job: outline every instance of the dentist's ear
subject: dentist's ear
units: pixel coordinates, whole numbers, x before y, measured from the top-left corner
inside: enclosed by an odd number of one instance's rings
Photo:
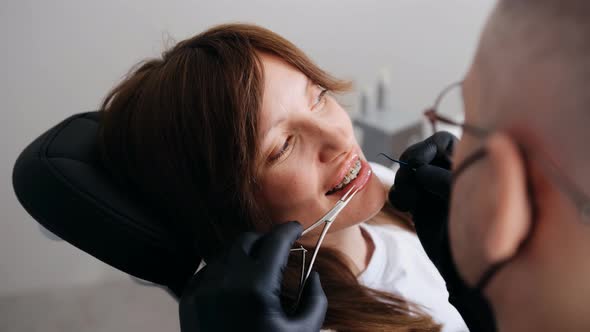
[[[471,186],[475,192],[467,194],[476,197],[469,208],[477,211],[451,213],[450,231],[452,252],[456,263],[462,276],[470,286],[474,286],[490,266],[510,258],[515,255],[523,241],[527,236],[531,227],[531,214],[527,183],[526,164],[515,141],[504,133],[496,133],[489,137],[485,145],[486,156],[472,167],[480,169],[474,170],[475,174],[469,175],[472,181],[480,181],[477,186]],[[462,208],[459,204],[453,204],[452,209]],[[456,216],[463,220],[453,220]],[[463,180],[459,179],[457,185]]]
[[[531,207],[529,199],[526,168],[526,163],[515,141],[504,133],[498,133],[489,138],[487,146],[489,160],[496,176],[494,180],[498,182],[496,197],[496,208],[493,217],[490,221],[492,225],[485,246],[490,259],[494,262],[502,261],[515,255],[522,242],[527,236],[532,225],[531,216]]]

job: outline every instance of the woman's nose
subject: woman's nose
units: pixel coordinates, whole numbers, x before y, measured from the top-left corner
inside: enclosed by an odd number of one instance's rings
[[[353,145],[353,140],[352,129],[347,121],[339,120],[341,121],[318,121],[315,126],[319,152],[319,158],[320,162],[329,162],[335,159],[344,153],[349,153]]]

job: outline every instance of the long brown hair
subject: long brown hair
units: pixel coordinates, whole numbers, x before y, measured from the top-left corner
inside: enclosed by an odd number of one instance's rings
[[[194,37],[180,42],[157,59],[152,59],[137,66],[105,99],[99,135],[99,144],[104,164],[116,178],[137,189],[152,208],[177,231],[179,238],[187,247],[206,260],[230,246],[240,232],[268,229],[271,222],[254,198],[257,155],[257,122],[261,105],[264,78],[259,55],[265,53],[276,55],[299,70],[314,82],[332,91],[339,92],[349,89],[349,83],[334,78],[319,68],[301,51],[288,41],[269,30],[257,26],[244,24],[229,24],[214,27]],[[316,264],[329,304],[324,327],[344,331],[439,331],[439,326],[416,306],[395,295],[370,289],[359,284],[343,255],[326,247],[320,251]],[[291,260],[286,270],[282,297],[286,306],[294,300],[299,268],[297,260]]]

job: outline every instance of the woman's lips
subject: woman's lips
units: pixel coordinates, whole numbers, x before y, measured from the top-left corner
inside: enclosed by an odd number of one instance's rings
[[[345,176],[347,175],[353,165],[359,158],[358,154],[354,153],[352,153],[350,157],[346,160],[338,172],[336,177],[334,181],[331,185],[329,189],[330,190],[331,190],[343,181]]]
[[[354,186],[359,190],[363,190],[366,185],[371,177],[373,172],[369,164],[364,159],[360,159],[361,164],[361,168],[356,178],[349,183],[341,189],[328,196],[336,195],[341,198],[348,190]]]

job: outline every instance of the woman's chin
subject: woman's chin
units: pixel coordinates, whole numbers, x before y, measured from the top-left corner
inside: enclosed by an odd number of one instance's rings
[[[332,227],[334,231],[362,223],[369,220],[377,214],[384,206],[386,198],[386,193],[382,184],[377,177],[373,175],[363,190],[358,193],[335,221]]]

